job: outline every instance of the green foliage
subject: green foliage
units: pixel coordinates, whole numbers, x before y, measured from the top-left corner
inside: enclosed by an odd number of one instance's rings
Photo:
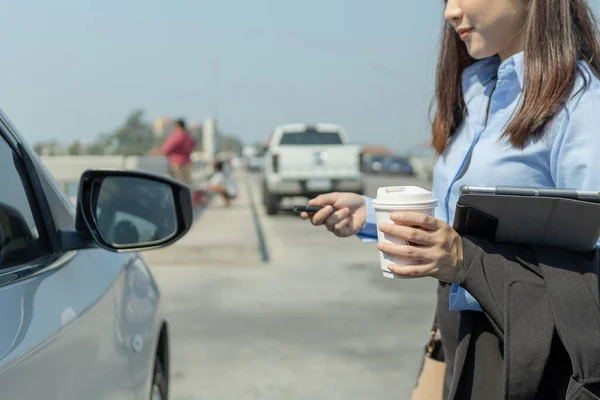
[[[68,148],[67,153],[70,155],[83,155],[84,153],[83,145],[82,144],[79,140],[74,140]]]
[[[105,138],[105,147],[116,147],[113,154],[126,155],[147,155],[150,150],[154,145],[154,138],[150,124],[146,123],[143,119],[144,111],[140,109],[134,111],[128,115],[124,123],[108,136],[108,142]]]
[[[236,136],[223,134],[220,139],[220,151],[227,152],[233,152],[237,154],[241,154],[243,146],[239,139]]]

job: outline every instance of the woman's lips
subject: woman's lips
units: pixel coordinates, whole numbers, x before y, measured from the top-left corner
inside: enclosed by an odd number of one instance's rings
[[[457,29],[457,32],[461,40],[466,40],[466,39],[473,30],[473,28],[460,28],[462,29]]]

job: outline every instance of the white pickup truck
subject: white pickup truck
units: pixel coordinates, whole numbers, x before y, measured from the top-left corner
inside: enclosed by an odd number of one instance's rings
[[[333,124],[318,124],[314,125],[296,124],[286,124],[276,128],[269,139],[264,157],[263,176],[263,201],[267,214],[273,215],[279,210],[281,199],[285,197],[312,197],[326,192],[337,191],[353,192],[362,194],[364,190],[364,184],[361,169],[361,146],[349,144],[347,135],[341,126]]]

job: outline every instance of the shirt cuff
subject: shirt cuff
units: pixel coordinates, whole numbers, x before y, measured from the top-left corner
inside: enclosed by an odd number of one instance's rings
[[[475,311],[482,312],[482,308],[476,299],[465,289],[460,286],[456,283],[453,283],[451,288],[449,300],[449,311]]]
[[[373,201],[370,197],[364,196],[367,211],[366,222],[362,229],[356,236],[360,238],[364,242],[377,242],[377,225],[376,214],[372,202]]]

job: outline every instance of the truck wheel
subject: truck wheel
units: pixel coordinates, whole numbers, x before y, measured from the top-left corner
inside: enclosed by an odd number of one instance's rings
[[[153,379],[150,400],[168,400],[168,382],[165,376],[163,367],[159,358],[156,356],[155,362]]]
[[[266,211],[267,215],[274,215],[278,212],[279,208],[280,200],[279,196],[273,194],[269,192],[267,186],[266,188],[266,184],[263,189],[263,201]]]
[[[278,197],[274,195],[267,192],[265,195],[266,199],[265,208],[266,206],[266,211],[267,215],[276,215],[279,209],[279,205],[280,201]]]
[[[267,215],[276,215],[279,209],[280,200],[278,196],[271,194],[267,192],[266,195],[266,209]]]
[[[262,202],[265,207],[267,207],[268,201],[268,190],[266,182],[263,182],[262,187]]]

